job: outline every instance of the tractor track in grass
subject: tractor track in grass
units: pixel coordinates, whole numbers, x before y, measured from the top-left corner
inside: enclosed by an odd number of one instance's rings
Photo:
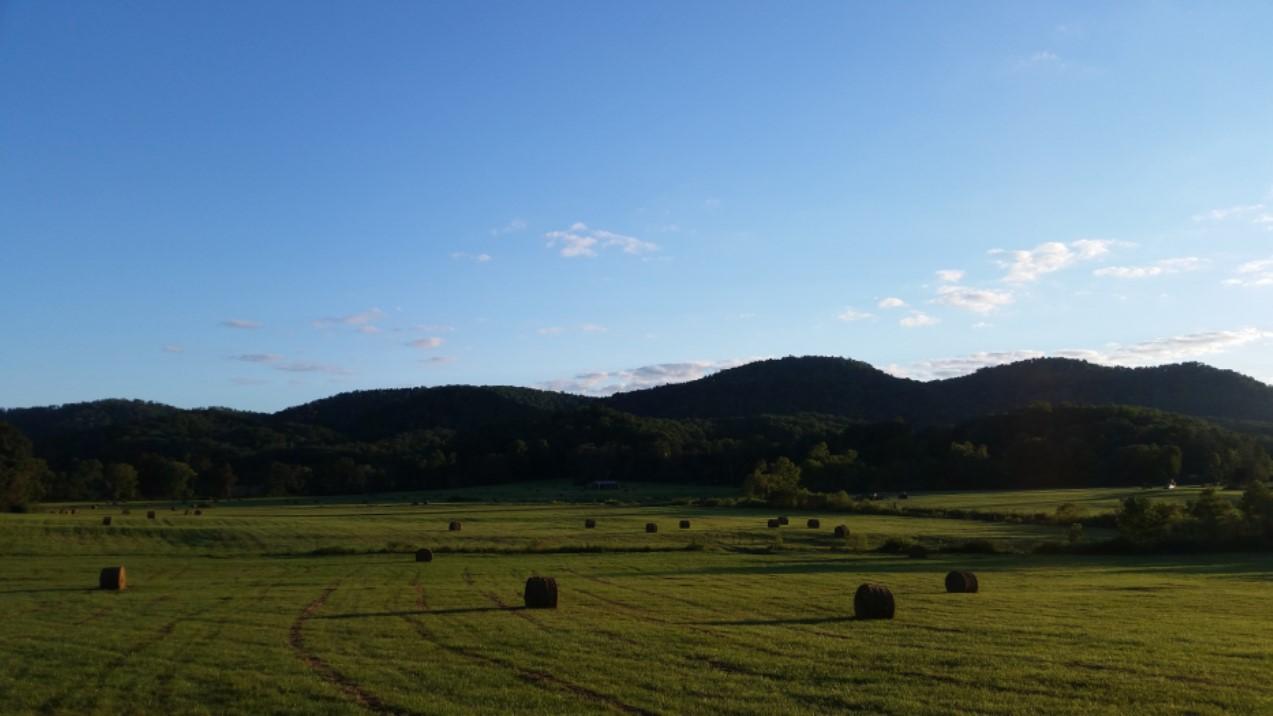
[[[523,668],[511,662],[484,654],[475,650],[441,642],[427,624],[418,617],[403,614],[402,619],[408,622],[421,638],[446,652],[463,657],[471,661],[510,672],[522,681],[537,687],[568,693],[578,698],[624,713],[640,716],[658,716],[657,712],[651,711],[628,703],[614,696],[602,693],[547,672]],[[423,586],[413,581],[416,598],[416,606],[423,612],[429,611],[427,599]],[[466,569],[466,582],[472,583]],[[487,597],[499,601],[492,593]],[[502,609],[511,609],[505,605]]]
[[[304,636],[304,626],[325,604],[330,597],[338,588],[340,583],[338,582],[327,588],[313,601],[304,608],[290,626],[288,640],[290,645],[305,666],[323,681],[333,686],[360,706],[372,712],[385,714],[414,713],[409,711],[391,708],[376,695],[368,691],[347,675],[339,671],[306,647]]]
[[[638,618],[679,629],[685,629],[717,638],[725,638],[771,656],[784,657],[789,655],[779,650],[737,637],[725,631],[667,619],[653,610],[613,599],[597,593],[582,589],[577,586],[572,588],[579,593],[628,612]],[[607,586],[650,597],[665,598],[718,615],[725,615],[724,613],[684,599],[662,594],[656,594],[624,586],[603,578],[585,574],[575,570],[566,570],[583,579]]]
[[[162,642],[172,635],[178,625],[203,614],[205,610],[201,608],[184,613],[165,623],[151,636],[133,644],[105,665],[98,674],[90,693],[101,693],[110,677],[124,667],[139,654]],[[58,712],[69,697],[81,691],[81,685],[75,684],[63,692],[42,703],[37,710],[43,714]],[[168,600],[165,596],[155,600],[151,604]]]

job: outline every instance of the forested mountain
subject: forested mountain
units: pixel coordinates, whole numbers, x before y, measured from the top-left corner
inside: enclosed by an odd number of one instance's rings
[[[253,494],[324,494],[445,487],[550,478],[688,481],[739,485],[760,464],[788,457],[811,489],[850,491],[981,487],[1152,484],[1175,478],[1236,484],[1267,476],[1273,464],[1273,388],[1240,375],[1195,364],[1149,369],[1113,369],[1067,360],[1039,360],[986,369],[965,377],[929,383],[894,378],[863,363],[832,358],[786,358],[739,367],[695,382],[596,399],[521,388],[455,386],[346,393],[268,415],[218,408],[184,410],[152,403],[119,400],[1,411],[0,424],[11,423],[0,445],[0,497],[11,504],[37,498],[109,498]]]
[[[425,428],[469,429],[494,423],[519,422],[541,418],[550,413],[582,407],[591,401],[586,398],[569,394],[514,387],[443,386],[435,388],[412,388],[358,391],[341,394],[284,410],[272,416],[272,423],[288,422],[307,423],[329,428],[360,439],[378,439],[413,430]]]
[[[605,400],[613,408],[642,415],[665,417],[721,417],[777,413],[817,412],[869,420],[899,418],[923,424],[951,423],[981,415],[1024,407],[1034,402],[1135,405],[1208,418],[1273,422],[1273,388],[1236,372],[1191,363],[1145,368],[1106,367],[1078,360],[1054,358],[1037,359],[981,369],[970,375],[925,383],[892,376],[862,362],[830,357],[792,357],[750,363],[696,381],[619,394]]]

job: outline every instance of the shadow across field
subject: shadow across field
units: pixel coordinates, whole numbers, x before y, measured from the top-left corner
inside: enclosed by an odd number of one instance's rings
[[[440,617],[454,615],[490,612],[509,612],[526,610],[524,606],[493,606],[489,607],[466,607],[446,609],[428,609],[395,611],[342,613],[312,616],[311,620],[337,620],[396,617]]]
[[[890,573],[931,572],[949,568],[954,563],[964,566],[971,564],[985,565],[995,558],[982,557],[913,559],[897,558],[865,558],[860,557],[840,560],[814,560],[768,564],[703,566],[690,569],[634,572],[613,572],[597,575],[608,578],[655,577],[688,577],[744,575],[838,574],[843,573]]]
[[[803,625],[817,625],[861,621],[857,616],[832,616],[830,617],[818,617],[783,619],[753,619],[691,622],[687,623],[700,626],[780,626]]]
[[[90,593],[99,591],[99,588],[89,587],[59,587],[55,588],[39,588],[6,590],[0,590],[0,595],[15,594],[61,593],[74,592]]]

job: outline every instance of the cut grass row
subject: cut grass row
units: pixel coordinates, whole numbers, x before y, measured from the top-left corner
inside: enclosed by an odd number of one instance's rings
[[[1273,687],[1262,677],[1273,664],[1273,624],[1264,618],[1270,559],[1243,556],[1226,561],[987,557],[919,561],[860,555],[750,555],[707,553],[536,556],[452,555],[422,566],[395,555],[309,559],[180,560],[159,556],[130,561],[133,590],[114,595],[81,588],[100,559],[6,559],[0,601],[8,617],[0,629],[0,689],[17,712],[354,713],[368,708],[297,652],[289,635],[306,607],[325,597],[303,623],[303,650],[391,710],[419,713],[493,711],[707,713],[814,713],[840,709],[914,713],[1257,712],[1273,707]],[[866,580],[887,582],[898,598],[898,616],[892,623],[852,620],[852,589]],[[558,611],[516,610],[525,576],[533,572],[556,574],[563,593]],[[983,576],[983,591],[975,595],[946,595],[941,578],[949,567],[970,565]]]

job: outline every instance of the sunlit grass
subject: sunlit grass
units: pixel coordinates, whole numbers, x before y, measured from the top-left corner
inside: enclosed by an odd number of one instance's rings
[[[1266,616],[1273,557],[1244,555],[1169,557],[1048,557],[1028,554],[942,555],[913,560],[864,550],[887,537],[940,540],[989,539],[1006,547],[1064,538],[1062,528],[919,518],[791,513],[792,525],[771,531],[761,511],[631,506],[379,503],[218,505],[198,517],[168,512],[152,523],[137,509],[102,528],[101,512],[0,516],[0,678],[6,711],[41,713],[354,713],[371,710],[411,713],[822,713],[841,710],[895,713],[1234,713],[1273,709],[1273,687],[1262,677],[1273,665],[1273,621]],[[852,620],[852,591],[864,580],[886,583],[897,597],[898,617],[889,623]],[[562,602],[557,611],[519,610],[523,582],[531,573],[557,576]],[[954,567],[978,571],[983,591],[974,595],[947,595],[941,580]],[[132,588],[118,595],[94,590],[98,568],[126,563]],[[841,522],[866,542],[842,545],[828,535]],[[417,565],[408,548],[434,547],[435,562]],[[345,547],[362,553],[308,556],[323,547]],[[561,553],[552,550],[587,544],[604,551]],[[806,516],[821,517],[821,530],[804,528]],[[463,532],[446,531],[451,518],[464,520]],[[660,524],[658,535],[642,532],[647,520]],[[598,518],[597,530],[584,530],[585,517]]]

